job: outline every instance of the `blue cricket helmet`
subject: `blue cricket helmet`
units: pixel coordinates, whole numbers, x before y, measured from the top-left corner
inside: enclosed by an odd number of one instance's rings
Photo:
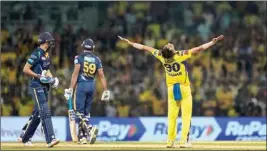
[[[55,40],[51,34],[50,32],[44,32],[40,34],[38,38],[38,42],[39,44],[43,44],[47,42],[50,47],[54,47],[55,45]]]
[[[87,39],[85,40],[84,40],[81,46],[83,49],[89,50],[93,50],[95,47],[94,41],[91,39]]]

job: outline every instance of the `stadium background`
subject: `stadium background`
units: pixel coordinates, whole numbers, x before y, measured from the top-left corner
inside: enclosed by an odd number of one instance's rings
[[[108,83],[108,87],[112,94],[112,101],[108,103],[99,101],[102,91],[100,82],[96,83],[97,88],[92,108],[92,117],[106,116],[110,118],[102,118],[92,119],[94,124],[109,122],[111,127],[127,125],[131,128],[121,140],[131,140],[128,136],[144,131],[141,127],[151,127],[149,120],[157,127],[159,116],[167,116],[167,98],[163,66],[148,53],[140,52],[118,41],[117,35],[121,35],[134,41],[160,49],[169,42],[173,43],[177,49],[187,49],[202,44],[217,35],[224,34],[226,39],[207,51],[191,59],[189,68],[193,97],[193,112],[195,128],[201,127],[207,129],[207,133],[216,132],[216,138],[227,139],[226,135],[220,137],[218,127],[225,131],[228,123],[238,121],[241,128],[248,125],[253,127],[253,122],[258,122],[258,129],[251,133],[245,130],[246,135],[261,137],[261,140],[266,140],[266,132],[261,127],[266,127],[265,111],[266,107],[266,24],[266,2],[118,2],[76,2],[72,1],[64,2],[1,2],[1,112],[2,120],[10,120],[9,124],[1,125],[1,140],[17,138],[5,137],[12,134],[8,131],[9,127],[15,132],[19,132],[21,126],[16,125],[18,121],[27,122],[26,118],[17,118],[12,116],[30,116],[33,106],[33,102],[28,94],[28,86],[29,78],[22,73],[23,66],[36,44],[38,34],[43,31],[51,31],[56,39],[56,48],[50,52],[52,59],[52,73],[60,78],[59,89],[50,91],[49,102],[53,116],[60,116],[55,125],[59,125],[65,122],[68,127],[66,118],[68,107],[63,95],[64,89],[69,87],[73,64],[74,56],[81,51],[80,44],[85,38],[90,37],[95,41],[96,45],[95,53],[101,58]],[[63,137],[64,130],[59,126],[54,126],[61,132],[60,139],[65,136],[69,139],[69,130]],[[103,132],[100,138],[112,140],[113,135]],[[133,117],[133,121],[129,120],[120,121],[112,117]],[[232,140],[243,133],[234,134],[228,139]],[[162,138],[153,133],[148,138]],[[166,118],[163,118],[161,124],[166,127]],[[211,125],[203,125],[199,124],[206,120]],[[245,118],[215,118],[213,117],[241,117]],[[165,130],[160,131],[166,137]],[[144,120],[143,116],[152,117]],[[41,136],[38,132],[36,137]]]

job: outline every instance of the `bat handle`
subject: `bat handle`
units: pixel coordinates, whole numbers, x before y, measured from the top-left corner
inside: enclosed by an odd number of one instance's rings
[[[72,100],[71,97],[68,101],[69,109],[72,109]]]

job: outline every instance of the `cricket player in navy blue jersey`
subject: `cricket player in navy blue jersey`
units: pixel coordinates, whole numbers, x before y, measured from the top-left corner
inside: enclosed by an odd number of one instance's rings
[[[58,79],[53,77],[49,69],[50,63],[50,58],[48,53],[48,49],[55,46],[55,40],[49,32],[45,32],[40,34],[38,39],[39,47],[34,50],[24,66],[23,72],[32,78],[30,82],[30,92],[32,97],[34,101],[34,109],[28,121],[23,128],[23,132],[18,139],[21,142],[26,146],[34,146],[31,142],[31,138],[32,138],[40,122],[41,122],[47,144],[48,147],[52,147],[60,142],[55,138],[53,126],[51,118],[51,114],[50,110],[48,106],[48,92],[50,84],[51,84],[53,88],[57,88],[59,83]]]
[[[92,39],[85,39],[82,44],[83,52],[75,57],[74,63],[75,65],[74,70],[72,76],[70,87],[69,89],[65,89],[64,97],[68,100],[74,95],[73,103],[75,112],[76,112],[77,118],[76,122],[78,123],[78,138],[80,144],[87,144],[87,137],[90,137],[89,141],[91,145],[96,141],[96,137],[98,132],[97,128],[93,127],[89,122],[90,114],[90,109],[93,98],[93,95],[95,87],[95,77],[97,73],[99,77],[104,90],[101,100],[104,101],[108,101],[110,97],[110,93],[107,89],[106,79],[105,78],[102,65],[100,59],[95,55],[93,53],[95,47],[94,43]],[[75,93],[72,92],[75,87]]]

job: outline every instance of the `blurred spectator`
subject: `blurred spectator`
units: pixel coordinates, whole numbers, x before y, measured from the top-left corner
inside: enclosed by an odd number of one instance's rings
[[[114,106],[113,102],[109,102],[106,106],[106,116],[109,117],[115,117],[117,115],[117,111],[115,106]]]

